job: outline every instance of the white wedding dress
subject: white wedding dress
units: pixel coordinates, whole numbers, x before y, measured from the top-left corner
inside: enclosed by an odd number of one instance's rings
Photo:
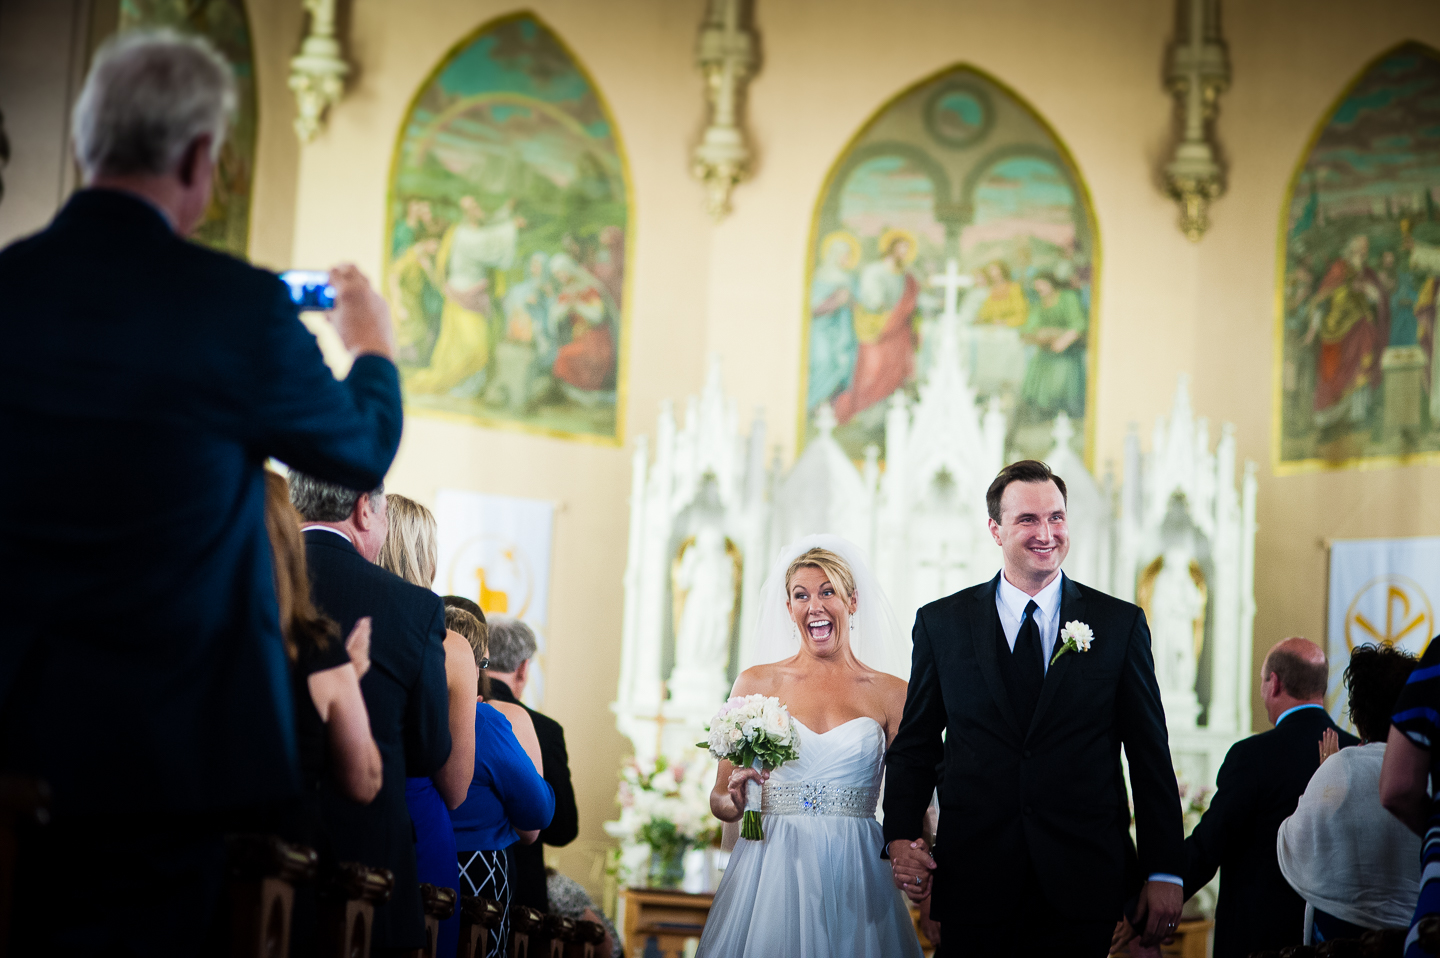
[[[903,895],[893,884],[888,862],[882,859],[882,830],[874,815],[880,788],[886,742],[883,728],[872,718],[860,717],[820,734],[800,724],[799,757],[772,772],[762,797],[763,841],[738,840],[715,896],[696,956],[703,958],[920,958],[920,949]]]

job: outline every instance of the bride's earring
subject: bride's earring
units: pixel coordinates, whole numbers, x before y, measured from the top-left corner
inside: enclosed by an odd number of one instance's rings
[[[798,644],[801,638],[799,629],[797,624],[792,618],[792,632]]]
[[[852,613],[849,617],[849,631],[852,636],[856,633],[856,627],[855,618]]]

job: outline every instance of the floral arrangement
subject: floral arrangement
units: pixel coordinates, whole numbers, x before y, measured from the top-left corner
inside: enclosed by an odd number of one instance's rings
[[[754,694],[730,698],[706,727],[709,737],[706,742],[697,743],[698,747],[707,749],[714,758],[728,760],[738,767],[772,770],[798,757],[799,734],[787,709],[777,698]],[[761,788],[752,781],[747,788],[747,801],[742,820],[741,837],[750,840],[763,840],[760,811]]]
[[[605,832],[622,843],[612,858],[609,869],[621,885],[646,884],[664,888],[677,884],[683,871],[680,861],[687,849],[719,844],[722,826],[710,813],[709,798],[718,763],[704,756],[691,763],[669,763],[663,756],[653,761],[627,760],[621,768],[617,801],[621,808],[620,819],[604,823]]]

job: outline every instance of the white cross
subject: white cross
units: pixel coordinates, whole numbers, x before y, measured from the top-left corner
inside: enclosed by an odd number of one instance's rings
[[[930,276],[929,283],[933,286],[943,286],[945,290],[944,307],[943,316],[948,318],[957,316],[957,309],[958,293],[960,289],[971,287],[974,283],[973,277],[959,273],[957,259],[949,258],[945,274]]]

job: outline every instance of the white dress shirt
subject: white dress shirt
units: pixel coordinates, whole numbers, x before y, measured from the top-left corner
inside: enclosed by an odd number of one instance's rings
[[[307,531],[316,530],[326,531],[339,536],[354,545],[352,537],[345,532],[328,525],[316,523],[301,525],[302,534]]]
[[[997,610],[1007,643],[1013,652],[1026,607],[1033,600],[1038,606],[1034,615],[1039,633],[1046,672],[1057,641],[1060,624],[1061,594],[1064,577],[1062,572],[1038,593],[1032,597],[1010,583],[1002,571],[996,595]]]

